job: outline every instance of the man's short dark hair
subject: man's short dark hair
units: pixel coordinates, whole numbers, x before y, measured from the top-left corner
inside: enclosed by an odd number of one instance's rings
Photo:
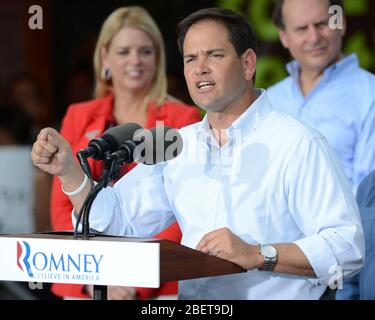
[[[178,24],[177,31],[178,40],[177,40],[180,53],[183,54],[183,44],[186,35],[190,27],[203,20],[212,20],[223,24],[227,28],[229,35],[229,40],[233,45],[239,57],[249,48],[257,52],[257,41],[255,33],[244,16],[236,13],[228,9],[220,8],[206,8],[193,13],[184,19]]]
[[[273,21],[276,26],[281,29],[285,29],[285,24],[284,19],[282,14],[282,10],[285,0],[274,0],[275,3],[273,11],[273,16],[272,14]],[[343,0],[328,0],[329,4],[329,6],[337,5],[343,8],[344,5]]]

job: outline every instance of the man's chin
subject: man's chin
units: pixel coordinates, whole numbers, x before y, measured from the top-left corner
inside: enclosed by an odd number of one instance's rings
[[[313,56],[315,57],[310,57],[309,65],[309,69],[322,70],[337,62],[337,59],[325,56]]]
[[[223,108],[220,105],[212,103],[205,103],[201,101],[199,101],[193,100],[196,105],[200,108],[206,111],[207,112],[218,112],[222,111]]]

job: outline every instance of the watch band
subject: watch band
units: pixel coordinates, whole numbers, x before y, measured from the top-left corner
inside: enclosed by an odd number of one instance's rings
[[[273,259],[268,257],[264,257],[265,261],[263,266],[262,269],[264,271],[272,271],[276,264],[276,259]]]

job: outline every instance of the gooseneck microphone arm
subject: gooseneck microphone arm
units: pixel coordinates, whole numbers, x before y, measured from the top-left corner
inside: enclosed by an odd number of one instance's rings
[[[79,224],[82,219],[82,235],[83,239],[89,239],[91,234],[98,233],[91,229],[90,230],[89,221],[89,214],[93,203],[96,197],[101,190],[107,186],[109,182],[119,177],[121,165],[120,161],[117,159],[110,159],[108,155],[108,159],[104,159],[103,174],[100,180],[89,193],[78,215],[75,227],[74,236],[76,239],[78,236],[78,232]]]
[[[83,218],[82,230],[83,238],[88,239],[90,235],[89,220],[88,218],[90,209],[94,200],[101,189],[107,186],[113,175],[115,169],[119,172],[115,162],[107,160],[108,155],[118,150],[121,143],[128,140],[132,139],[136,131],[143,128],[135,123],[127,123],[125,124],[110,128],[103,133],[102,137],[94,139],[89,142],[88,147],[77,152],[77,157],[83,170],[90,180],[92,180],[92,176],[91,169],[88,162],[88,158],[92,158],[95,160],[104,160],[104,168],[102,176],[99,182],[88,195],[78,215],[77,222],[75,227],[74,236],[76,239],[78,236],[78,227],[81,220]]]
[[[90,180],[92,180],[92,174],[91,169],[88,162],[87,158],[88,158],[86,154],[83,150],[81,150],[76,153],[76,155],[77,157],[83,170]]]

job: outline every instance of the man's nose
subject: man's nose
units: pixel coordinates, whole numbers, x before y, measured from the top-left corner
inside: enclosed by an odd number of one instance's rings
[[[317,27],[315,26],[310,26],[308,30],[308,39],[310,43],[315,44],[319,43],[321,39],[321,36],[319,31]]]
[[[195,67],[195,73],[196,75],[200,75],[209,73],[209,68],[207,58],[199,58]]]

